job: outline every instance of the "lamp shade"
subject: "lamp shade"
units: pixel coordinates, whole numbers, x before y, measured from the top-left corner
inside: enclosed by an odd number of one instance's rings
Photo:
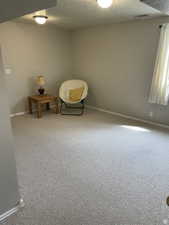
[[[46,85],[45,84],[45,80],[43,76],[38,76],[36,81],[37,85],[42,86]]]

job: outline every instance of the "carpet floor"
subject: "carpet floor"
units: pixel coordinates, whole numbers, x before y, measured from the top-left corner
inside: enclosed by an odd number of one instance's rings
[[[37,119],[29,115],[12,118],[12,124],[16,145],[16,157],[20,191],[25,203],[25,208],[3,224],[7,225],[158,225],[167,224],[169,215],[169,208],[167,208],[165,201],[169,193],[169,130],[161,129],[107,114],[89,110],[82,117],[64,116],[47,113],[42,119]]]

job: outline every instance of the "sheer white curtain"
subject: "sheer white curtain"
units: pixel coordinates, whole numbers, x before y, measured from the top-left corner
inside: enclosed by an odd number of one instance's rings
[[[152,82],[149,98],[149,103],[154,103],[162,105],[167,105],[168,103],[168,97],[169,91],[168,93],[169,69],[169,24],[164,24],[161,29],[161,31],[158,49],[157,55],[154,72]]]

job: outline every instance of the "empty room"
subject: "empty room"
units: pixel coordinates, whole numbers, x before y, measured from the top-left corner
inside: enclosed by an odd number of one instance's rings
[[[169,224],[169,46],[169,4],[167,0],[39,0],[35,1],[17,0],[12,3],[8,0],[1,2],[0,17],[0,98],[1,105],[0,116],[0,223],[5,225],[158,225]]]

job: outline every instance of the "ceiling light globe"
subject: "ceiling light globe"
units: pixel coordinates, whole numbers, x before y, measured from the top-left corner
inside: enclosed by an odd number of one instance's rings
[[[112,4],[112,0],[97,0],[98,5],[102,8],[109,8]]]
[[[36,23],[42,25],[46,23],[47,21],[47,17],[45,16],[34,16],[34,19]]]

